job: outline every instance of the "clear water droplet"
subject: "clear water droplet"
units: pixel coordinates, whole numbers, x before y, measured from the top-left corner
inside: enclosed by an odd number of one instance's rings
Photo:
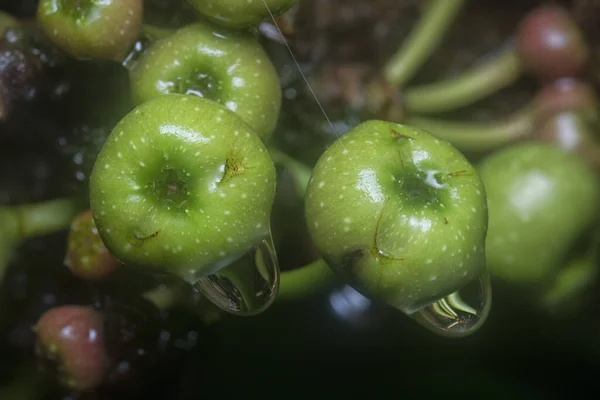
[[[244,316],[251,316],[262,312],[273,303],[279,287],[279,266],[271,234],[269,233],[257,246],[246,253],[241,257],[219,271],[205,277],[200,278],[193,286],[200,291],[211,301],[220,308],[232,314]]]
[[[486,320],[491,308],[492,296],[490,277],[485,267],[482,272],[459,290],[432,303],[409,315],[422,325],[442,336],[461,337],[474,333]]]

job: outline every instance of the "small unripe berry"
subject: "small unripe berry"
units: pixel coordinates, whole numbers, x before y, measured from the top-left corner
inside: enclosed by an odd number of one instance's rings
[[[65,263],[75,276],[86,279],[98,279],[106,277],[112,273],[120,263],[105,247],[100,237],[90,210],[87,210],[77,216],[72,222],[69,233],[67,255]]]

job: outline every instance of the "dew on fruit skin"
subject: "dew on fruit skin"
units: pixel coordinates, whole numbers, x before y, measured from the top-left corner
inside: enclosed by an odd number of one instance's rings
[[[463,337],[470,334],[477,330],[486,320],[491,306],[491,283],[487,272],[484,267],[479,275],[470,281],[460,290],[450,295],[440,299],[420,310],[405,312],[424,326],[438,334],[445,336]],[[430,276],[431,281],[438,278],[434,276]],[[468,271],[464,271],[462,275],[466,277]]]

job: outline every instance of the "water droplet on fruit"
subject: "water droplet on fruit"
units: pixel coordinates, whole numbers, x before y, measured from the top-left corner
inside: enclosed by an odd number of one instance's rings
[[[469,282],[461,289],[432,303],[409,315],[422,325],[442,336],[462,337],[473,333],[483,325],[491,308],[491,285],[489,273],[485,270]]]
[[[225,311],[235,315],[250,316],[263,312],[273,303],[279,287],[279,265],[270,231],[265,238],[254,248],[224,268],[215,273],[199,279],[194,286],[216,305]]]

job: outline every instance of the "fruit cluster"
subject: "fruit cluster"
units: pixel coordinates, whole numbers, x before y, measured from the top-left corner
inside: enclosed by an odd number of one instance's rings
[[[29,238],[69,228],[65,266],[79,279],[95,282],[134,276],[161,276],[161,285],[142,294],[158,310],[192,302],[202,320],[209,323],[222,311],[243,315],[259,314],[274,302],[301,298],[343,282],[372,300],[391,305],[439,334],[462,337],[475,331],[486,320],[491,304],[491,280],[523,288],[546,310],[559,310],[577,299],[596,277],[600,158],[598,104],[594,89],[583,77],[590,53],[584,37],[566,10],[555,6],[539,6],[524,17],[508,47],[472,69],[438,82],[410,86],[411,79],[437,47],[465,3],[460,0],[433,0],[423,11],[418,24],[377,76],[362,77],[357,86],[367,100],[344,99],[350,106],[367,110],[368,118],[336,136],[311,169],[273,143],[279,132],[283,95],[279,71],[259,34],[266,29],[278,44],[288,41],[277,25],[304,5],[296,0],[190,0],[178,6],[178,17],[166,24],[151,23],[143,0],[40,0],[34,23],[1,15],[0,74],[0,122],[7,124],[39,97],[59,98],[71,88],[60,82],[71,61],[116,65],[127,75],[127,107],[90,157],[93,161],[84,196],[0,208],[0,271],[6,268],[17,245]],[[64,305],[46,311],[35,326],[38,356],[58,364],[59,382],[72,389],[87,390],[100,386],[114,364],[107,346],[102,312],[91,306]],[[298,269],[281,271],[270,228],[279,169],[291,173],[296,199],[304,204],[309,241],[320,259]],[[505,120],[492,123],[447,121],[427,116],[466,107],[515,82],[524,73],[536,78],[542,87],[527,106]]]

